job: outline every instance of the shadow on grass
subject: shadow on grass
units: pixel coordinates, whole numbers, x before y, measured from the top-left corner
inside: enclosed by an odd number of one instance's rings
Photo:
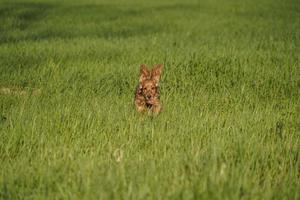
[[[172,26],[162,22],[167,19],[151,20],[152,16],[159,15],[163,12],[172,11],[180,11],[184,12],[197,11],[198,7],[194,5],[184,4],[167,5],[155,7],[143,7],[123,5],[98,4],[96,5],[70,5],[38,3],[8,3],[0,5],[0,22],[5,26],[0,32],[1,36],[0,43],[13,43],[21,41],[29,41],[55,39],[71,39],[80,37],[101,38],[109,39],[135,37],[154,34],[171,28]]]
[[[47,11],[54,7],[49,4],[33,3],[7,3],[0,5],[0,21],[3,27],[0,31],[1,36],[0,41],[2,43],[11,42],[22,39],[22,34],[20,34],[20,37],[13,37],[16,31],[20,32],[28,30],[33,23],[43,20],[47,15]]]
[[[79,38],[90,39],[95,39],[99,38],[106,39],[117,39],[136,38],[168,31],[172,31],[173,26],[165,24],[169,19],[164,17],[166,12],[178,12],[188,12],[197,10],[194,5],[177,4],[171,5],[149,6],[144,5],[138,6],[120,4],[116,5],[108,4],[85,4],[81,5],[57,3],[38,3],[30,2],[24,3],[7,1],[0,4],[0,23],[2,27],[0,29],[0,44],[16,44],[20,42],[24,42],[28,43],[37,41],[68,40],[75,40]],[[84,52],[79,55],[69,54],[60,55],[54,51],[40,51],[30,52],[26,49],[15,48],[8,53],[2,48],[3,52],[0,56],[0,74],[6,74],[0,77],[0,82],[13,82],[8,75],[15,74],[23,74],[15,80],[18,84],[25,86],[31,85],[29,80],[33,71],[40,67],[42,63],[48,62],[48,58],[67,60],[85,59],[94,60],[106,60],[115,59],[123,53],[116,49],[112,51],[106,49],[102,51],[100,48],[96,51],[88,51]],[[155,20],[153,16],[157,16]]]

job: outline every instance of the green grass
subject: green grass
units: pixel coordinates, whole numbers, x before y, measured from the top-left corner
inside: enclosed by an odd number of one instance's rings
[[[234,0],[169,1],[165,0],[145,1],[136,0],[102,1],[91,0],[63,1],[53,0],[10,1],[0,1],[0,199],[300,199],[300,4],[298,0],[248,0],[244,1]],[[139,67],[141,63],[152,64],[161,63],[165,65],[161,83],[161,97],[163,112],[157,117],[141,116],[134,111],[133,97],[138,78]]]

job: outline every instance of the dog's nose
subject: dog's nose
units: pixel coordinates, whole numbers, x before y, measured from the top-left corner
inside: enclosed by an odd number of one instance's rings
[[[151,98],[151,95],[147,95],[146,98],[149,99]]]

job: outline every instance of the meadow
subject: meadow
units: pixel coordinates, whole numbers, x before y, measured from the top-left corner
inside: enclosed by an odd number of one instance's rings
[[[201,199],[300,199],[300,2],[296,0],[186,0],[155,0],[151,1],[131,0],[62,0],[1,0],[0,5],[0,199]],[[163,112],[156,117],[136,113],[133,106],[134,91],[138,81],[139,66],[143,63],[150,65],[161,63],[165,66],[160,85]]]

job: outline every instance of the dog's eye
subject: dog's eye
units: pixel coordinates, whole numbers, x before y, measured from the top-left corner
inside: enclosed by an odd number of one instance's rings
[[[154,87],[150,88],[153,90],[156,88]]]

